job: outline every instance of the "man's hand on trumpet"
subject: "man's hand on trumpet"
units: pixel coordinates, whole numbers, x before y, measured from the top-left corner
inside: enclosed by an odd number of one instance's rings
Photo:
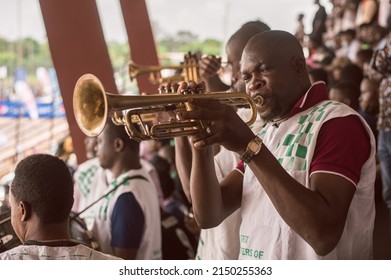
[[[202,79],[207,81],[213,77],[218,75],[221,68],[221,57],[217,57],[213,55],[209,55],[202,57],[199,63],[200,67],[200,74],[202,78]]]
[[[191,106],[191,111],[182,111],[177,114],[177,118],[184,120],[199,120],[206,124],[204,128],[191,137],[191,141],[196,148],[200,149],[215,144],[223,145],[227,149],[235,152],[242,153],[246,150],[247,143],[255,137],[254,134],[248,126],[238,115],[232,107],[224,104],[217,100],[201,99],[193,100],[190,96],[188,102]],[[188,83],[182,82],[177,91],[179,93],[190,91],[198,92],[202,94],[205,92],[205,83],[202,82],[198,84],[193,82]]]
[[[224,91],[229,90],[230,86],[224,83],[220,78],[222,68],[222,64],[221,57],[217,57],[213,55],[206,55],[208,56],[203,56],[199,62],[199,71],[201,79],[204,80],[206,84],[206,88],[209,92]]]
[[[177,83],[164,83],[160,85],[158,89],[159,94],[172,94],[176,93],[179,86],[179,84]]]

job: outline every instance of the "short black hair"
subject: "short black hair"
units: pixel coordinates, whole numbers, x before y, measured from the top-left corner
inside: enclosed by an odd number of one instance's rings
[[[67,166],[64,161],[55,156],[44,154],[36,154],[27,157],[18,163],[15,170],[15,176],[11,184],[11,191],[16,201],[23,201],[28,203],[39,218],[41,225],[44,225],[63,222],[68,219],[73,203],[73,184],[72,177]]]
[[[355,38],[356,36],[356,31],[353,29],[345,29],[347,30],[340,31],[339,34],[342,35],[349,35]]]
[[[245,23],[241,26],[241,28],[249,26],[253,26],[259,28],[261,33],[263,31],[271,30],[271,28],[265,23],[259,20],[252,20],[254,21],[249,21]]]
[[[363,70],[357,65],[353,63],[343,66],[340,70],[340,81],[349,81],[355,83],[359,88],[364,76],[363,74]]]
[[[113,121],[109,118],[106,123],[106,125],[110,139],[113,140],[117,138],[119,138],[124,142],[126,146],[135,151],[139,151],[139,142],[130,138],[126,131],[126,130],[125,126],[119,125],[119,126],[113,123]]]
[[[356,53],[357,58],[361,58],[362,60],[362,61],[366,62],[370,62],[371,59],[373,54],[373,50],[371,49],[360,49],[357,53],[357,55]]]
[[[338,89],[346,98],[350,99],[352,103],[352,107],[355,108],[358,106],[359,98],[361,94],[361,91],[359,86],[355,83],[350,81],[342,80],[332,85],[331,89]]]
[[[311,77],[312,77],[315,82],[318,81],[324,81],[327,86],[329,82],[328,72],[323,68],[321,67],[319,68],[309,68],[308,72]]]

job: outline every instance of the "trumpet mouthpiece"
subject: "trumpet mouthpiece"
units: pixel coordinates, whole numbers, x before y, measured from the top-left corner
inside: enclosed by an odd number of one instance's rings
[[[258,97],[257,95],[254,99],[254,101],[257,105],[262,106],[264,104],[265,100],[265,98],[262,98],[264,97],[258,95]]]

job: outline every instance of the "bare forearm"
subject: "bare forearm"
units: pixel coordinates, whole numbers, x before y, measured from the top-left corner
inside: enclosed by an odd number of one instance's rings
[[[187,137],[175,137],[175,159],[178,175],[180,179],[183,190],[189,202],[191,203],[190,186],[190,179],[192,159],[192,153],[190,144]]]
[[[212,146],[201,150],[194,150],[193,156],[190,189],[193,205],[193,209],[197,222],[201,228],[207,228],[216,226],[223,220],[224,206],[223,206],[221,189],[217,179],[214,166],[213,151]]]
[[[228,90],[230,87],[221,81],[221,80],[218,75],[215,75],[211,77],[206,81],[206,88],[207,92],[219,92]]]

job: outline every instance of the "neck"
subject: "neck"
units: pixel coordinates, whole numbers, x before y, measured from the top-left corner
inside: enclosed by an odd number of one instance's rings
[[[284,115],[286,116],[278,117],[270,121],[273,125],[274,126],[278,128],[281,123],[289,118],[289,114]]]
[[[120,160],[115,164],[111,170],[112,173],[114,178],[116,178],[130,170],[136,169],[140,169],[141,167],[141,165],[139,157],[135,158],[129,158],[129,157],[124,160]]]
[[[26,229],[26,232],[24,236],[23,241],[30,240],[45,242],[45,241],[62,240],[70,240],[71,238],[69,231],[68,219],[66,222],[55,224],[45,225],[41,225],[36,223],[32,226]]]

